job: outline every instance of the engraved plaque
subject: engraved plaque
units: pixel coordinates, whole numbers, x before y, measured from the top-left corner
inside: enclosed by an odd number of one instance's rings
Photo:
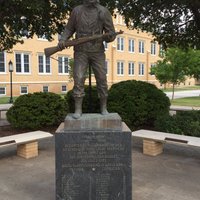
[[[67,131],[56,134],[56,174],[56,200],[132,200],[131,190],[132,192],[131,157],[131,132],[121,130],[123,131]]]

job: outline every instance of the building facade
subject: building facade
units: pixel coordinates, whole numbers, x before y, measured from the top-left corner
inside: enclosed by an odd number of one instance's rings
[[[8,62],[11,60],[13,62],[14,70],[12,74],[12,84],[13,96],[17,96],[24,94],[42,91],[45,92],[54,92],[60,94],[65,93],[73,87],[73,82],[70,81],[69,74],[69,59],[73,58],[73,48],[66,49],[53,55],[50,59],[44,55],[44,48],[56,46],[58,41],[58,36],[55,36],[54,41],[50,42],[43,38],[34,37],[33,39],[28,39],[24,38],[24,44],[16,44],[11,52],[0,52],[0,96],[10,96],[10,82],[11,74],[9,70]],[[122,81],[135,79],[148,82],[154,84],[158,87],[162,87],[156,79],[154,75],[150,75],[150,70],[155,64],[159,57],[161,49],[157,42],[154,42],[152,37],[149,33],[143,32],[138,32],[135,30],[129,30],[125,25],[121,16],[117,15],[114,19],[114,23],[116,31],[122,30],[125,32],[121,35],[118,35],[114,42],[105,44],[106,50],[105,49],[106,56],[107,78],[109,87],[113,84]],[[195,81],[192,79],[188,79],[184,85],[194,85]],[[92,84],[95,85],[95,80],[92,76]],[[87,85],[88,80],[86,80]]]

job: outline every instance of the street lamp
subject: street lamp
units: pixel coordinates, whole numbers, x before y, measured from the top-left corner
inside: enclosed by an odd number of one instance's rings
[[[11,60],[10,60],[8,64],[9,65],[10,79],[10,98],[9,103],[13,103],[12,89],[12,76],[13,68],[13,64]]]

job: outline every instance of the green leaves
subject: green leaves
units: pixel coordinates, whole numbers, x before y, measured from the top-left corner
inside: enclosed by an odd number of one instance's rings
[[[101,0],[100,3],[108,8],[112,14],[116,10],[125,17],[126,24],[130,27],[128,28],[151,32],[157,41],[164,46],[164,48],[175,46],[183,48],[195,47],[200,50],[200,12],[199,14],[200,4],[198,0],[170,0],[166,1],[154,0],[122,0],[118,1],[114,0],[107,1],[105,0]],[[70,14],[71,10],[77,5],[82,4],[82,0],[48,0],[44,1],[38,0],[31,1],[11,0],[7,1],[3,0],[0,3],[0,51],[11,49],[13,45],[19,42],[22,42],[21,37],[24,36],[24,30],[28,32],[27,37],[31,37],[35,34],[39,36],[45,35],[46,39],[53,40],[52,35],[62,31],[63,25],[66,20],[66,14]],[[25,23],[22,23],[20,18],[23,16],[27,17]]]
[[[31,94],[23,95],[17,98],[12,107],[8,110],[7,114],[7,118],[13,127],[23,129],[37,129],[46,126],[57,125],[63,120],[65,115],[66,115],[66,108],[64,102],[64,100],[60,95],[52,93],[44,93],[38,92]]]

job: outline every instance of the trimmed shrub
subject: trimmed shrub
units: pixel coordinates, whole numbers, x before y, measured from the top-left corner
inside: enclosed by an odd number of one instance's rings
[[[67,112],[65,107],[64,100],[60,95],[52,93],[48,93],[36,92],[37,93],[23,95],[17,98],[12,107],[8,110],[7,114],[7,118],[9,122],[10,122],[12,127],[23,129],[37,129],[45,126],[58,125],[64,118]]]
[[[177,112],[177,114],[172,116],[166,115],[165,116],[161,116],[156,120],[155,125],[155,129],[159,131],[185,135],[191,136],[200,137],[200,111],[180,111],[182,112]]]
[[[91,103],[91,109],[92,109],[91,113],[99,113],[100,111],[100,100],[99,100],[96,86],[92,86],[91,91],[92,102]],[[75,110],[74,99],[72,95],[72,90],[70,90],[65,96],[66,103],[68,106],[68,110],[70,113],[74,113]],[[83,103],[82,110],[83,108],[83,113],[89,113],[89,86],[86,85],[85,88],[85,95],[83,99]]]
[[[122,118],[124,122],[128,125],[131,130],[135,130],[140,128],[149,127],[153,127],[155,120],[161,115],[163,115],[169,112],[169,108],[170,104],[169,98],[160,90],[154,85],[145,82],[133,80],[128,80],[130,81],[125,81],[112,85],[109,91],[108,100],[108,108],[109,112],[117,112]]]

